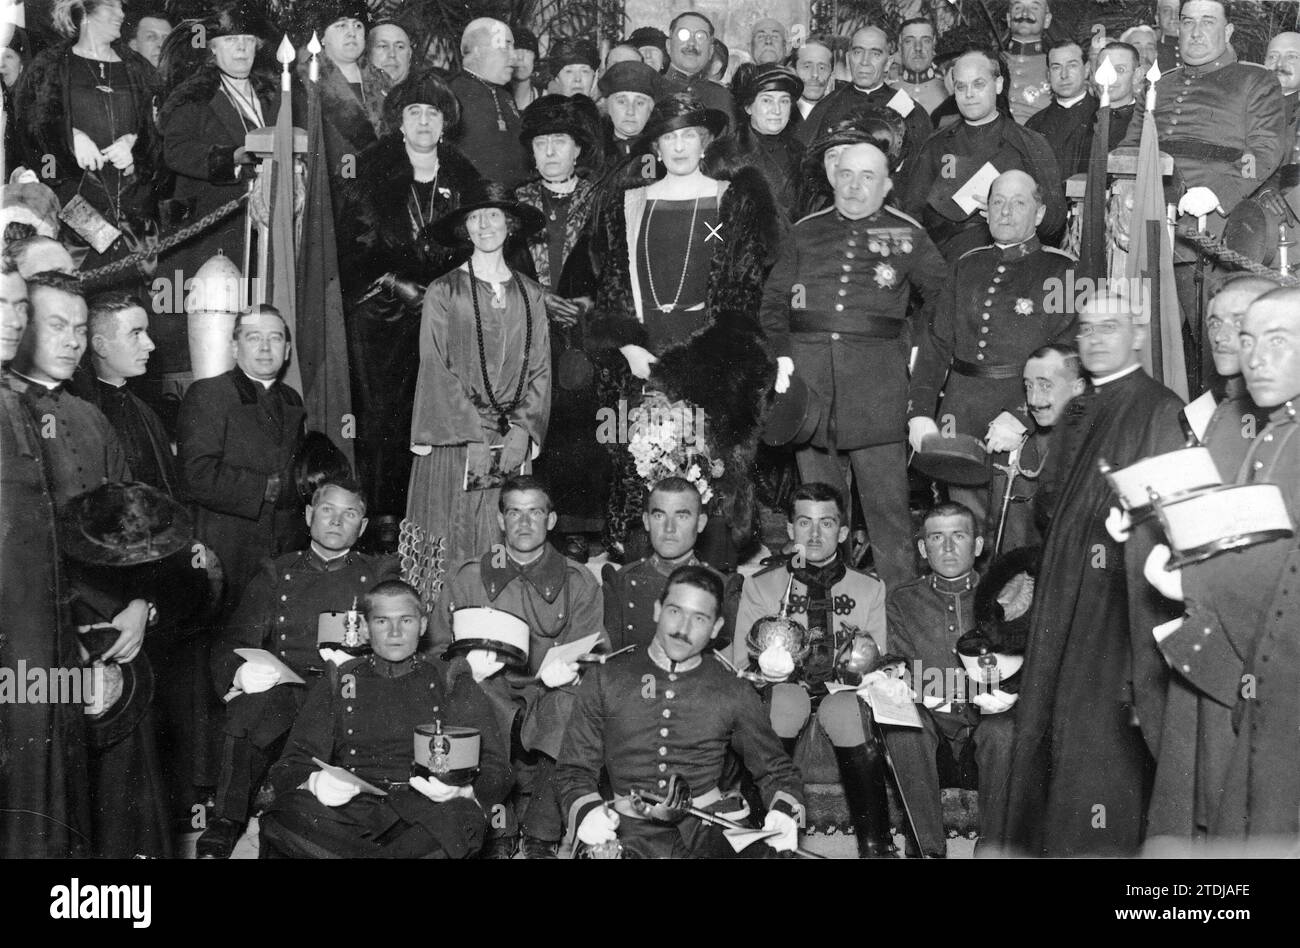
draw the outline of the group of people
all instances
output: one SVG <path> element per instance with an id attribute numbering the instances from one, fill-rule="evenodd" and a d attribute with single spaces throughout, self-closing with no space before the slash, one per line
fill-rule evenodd
<path id="1" fill-rule="evenodd" d="M 126 21 L 120 0 L 56 0 L 53 22 L 67 40 L 30 56 L 24 38 L 6 92 L 6 246 L 0 262 L 3 434 L 0 668 L 90 669 L 87 700 L 0 700 L 0 851 L 7 855 L 173 856 L 177 818 L 199 831 L 198 856 L 228 858 L 258 812 L 262 856 L 556 857 L 564 841 L 590 857 L 718 856 L 733 852 L 724 825 L 762 827 L 746 854 L 793 853 L 810 822 L 806 782 L 839 782 L 862 857 L 890 856 L 899 829 L 909 856 L 945 855 L 944 787 L 979 790 L 979 852 L 1053 856 L 1185 851 L 1207 839 L 1264 846 L 1300 835 L 1293 534 L 1178 567 L 1158 518 L 1129 517 L 1104 473 L 1196 443 L 1207 448 L 1225 484 L 1277 484 L 1295 524 L 1300 292 L 1284 278 L 1234 273 L 1177 245 L 1173 270 L 1188 343 L 1192 406 L 1149 374 L 1150 300 L 1117 287 L 1077 298 L 1065 182 L 1097 155 L 1137 144 L 1151 109 L 1180 217 L 1221 238 L 1240 206 L 1285 231 L 1295 217 L 1300 33 L 1272 36 L 1262 65 L 1238 61 L 1223 0 L 1159 0 L 1155 26 L 1051 42 L 1049 0 L 1012 0 L 1002 49 L 944 45 L 926 18 L 856 32 L 792 45 L 783 23 L 758 20 L 747 62 L 729 70 L 708 17 L 688 11 L 601 51 L 584 37 L 550 42 L 491 18 L 468 23 L 454 74 L 423 60 L 430 41 L 417 22 L 374 22 L 360 0 L 300 3 L 288 30 L 321 38 L 319 64 L 299 63 L 291 94 L 319 81 L 356 427 L 353 465 L 287 382 L 294 322 L 264 303 L 235 318 L 228 372 L 187 382 L 178 405 L 141 382 L 192 371 L 184 332 L 133 270 L 78 279 L 237 199 L 255 176 L 245 136 L 275 122 L 282 92 L 270 58 L 278 33 L 256 0 L 224 0 L 175 25 L 158 11 Z M 695 468 L 645 474 L 618 424 L 660 395 L 697 411 Z M 215 252 L 242 260 L 246 228 L 236 214 L 162 254 L 158 272 L 192 277 Z M 785 515 L 787 537 L 761 532 L 764 514 Z"/>

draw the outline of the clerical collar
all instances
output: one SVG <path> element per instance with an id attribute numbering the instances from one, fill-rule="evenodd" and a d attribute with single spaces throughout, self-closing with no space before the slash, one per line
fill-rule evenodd
<path id="1" fill-rule="evenodd" d="M 116 390 L 121 390 L 126 388 L 126 383 L 124 379 L 122 382 L 112 382 L 96 375 L 97 381 Z"/>
<path id="2" fill-rule="evenodd" d="M 1058 99 L 1057 104 L 1062 108 L 1068 109 L 1081 102 L 1087 97 L 1087 92 L 1085 91 L 1072 98 L 1068 99 Z"/>
<path id="3" fill-rule="evenodd" d="M 63 382 L 52 382 L 36 379 L 28 376 L 14 369 L 10 368 L 11 374 L 27 382 L 32 385 L 40 386 L 49 392 L 53 392 L 62 386 Z"/>
<path id="4" fill-rule="evenodd" d="M 851 88 L 856 92 L 863 95 L 871 95 L 883 88 L 885 84 L 883 80 L 881 82 L 869 89 L 862 89 L 854 85 Z"/>
<path id="5" fill-rule="evenodd" d="M 331 553 L 322 549 L 314 539 L 310 543 L 310 552 L 322 563 L 327 565 L 348 555 L 350 548 L 344 550 L 336 553 Z"/>
<path id="6" fill-rule="evenodd" d="M 255 378 L 241 368 L 240 371 L 251 381 L 262 386 L 267 392 L 275 383 L 275 379 L 267 381 Z"/>
<path id="7" fill-rule="evenodd" d="M 972 590 L 977 584 L 978 578 L 972 569 L 961 576 L 953 578 L 946 578 L 934 573 L 929 574 L 932 587 L 936 592 L 948 594 L 958 593 Z"/>
<path id="8" fill-rule="evenodd" d="M 400 678 L 413 670 L 417 661 L 417 657 L 413 655 L 396 662 L 385 659 L 372 653 L 369 657 L 371 666 L 380 677 L 392 679 Z"/>
<path id="9" fill-rule="evenodd" d="M 1095 388 L 1099 388 L 1106 384 L 1117 380 L 1133 373 L 1141 368 L 1140 362 L 1132 365 L 1115 373 L 1106 376 L 1093 379 L 1093 384 Z"/>
<path id="10" fill-rule="evenodd" d="M 902 70 L 902 77 L 901 81 L 911 84 L 921 84 L 937 77 L 937 72 L 932 64 L 924 70 L 920 72 L 915 72 L 905 69 Z"/>
<path id="11" fill-rule="evenodd" d="M 1008 44 L 1007 51 L 1012 55 L 1026 56 L 1042 54 L 1044 52 L 1043 48 L 1043 44 L 1041 40 L 1026 42 L 1014 39 L 1011 39 Z"/>
<path id="12" fill-rule="evenodd" d="M 702 662 L 702 656 L 698 654 L 689 658 L 682 662 L 673 662 L 656 640 L 652 640 L 647 649 L 647 654 L 656 665 L 663 670 L 673 674 L 688 672 L 700 666 Z"/>
<path id="13" fill-rule="evenodd" d="M 506 87 L 496 83 L 490 82 L 467 68 L 462 69 L 466 74 L 489 87 L 490 90 L 503 89 Z"/>

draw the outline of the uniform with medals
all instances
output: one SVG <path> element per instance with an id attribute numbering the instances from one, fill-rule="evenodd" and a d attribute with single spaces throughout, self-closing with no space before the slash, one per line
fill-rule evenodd
<path id="1" fill-rule="evenodd" d="M 1048 78 L 1048 66 L 1046 49 L 1042 41 L 1024 42 L 1012 39 L 1002 56 L 1007 68 L 1009 80 L 1007 93 L 1013 120 L 1023 125 L 1033 116 L 1048 106 L 1052 99 L 1051 87 Z"/>

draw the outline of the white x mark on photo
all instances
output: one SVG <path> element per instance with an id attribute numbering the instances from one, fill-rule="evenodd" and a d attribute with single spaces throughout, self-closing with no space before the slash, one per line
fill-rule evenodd
<path id="1" fill-rule="evenodd" d="M 705 242 L 715 238 L 721 243 L 723 240 L 719 233 L 722 224 L 720 223 L 715 226 L 706 224 L 709 230 L 709 232 L 705 239 Z"/>

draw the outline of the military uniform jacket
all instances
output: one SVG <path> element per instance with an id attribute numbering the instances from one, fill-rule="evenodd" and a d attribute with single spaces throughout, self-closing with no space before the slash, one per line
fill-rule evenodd
<path id="1" fill-rule="evenodd" d="M 1285 159 L 1288 145 L 1284 97 L 1274 75 L 1258 66 L 1238 62 L 1230 46 L 1220 58 L 1200 66 L 1184 66 L 1163 75 L 1156 85 L 1155 119 L 1161 150 L 1173 155 L 1176 176 L 1186 188 L 1204 185 L 1215 192 L 1225 213 L 1231 213 L 1240 201 L 1254 193 Z M 1139 145 L 1145 100 L 1140 95 L 1135 115 L 1122 145 Z M 1221 233 L 1226 218 L 1211 213 L 1206 221 L 1214 235 Z M 1184 248 L 1180 248 L 1186 260 L 1194 257 Z"/>
<path id="2" fill-rule="evenodd" d="M 1004 114 L 998 114 L 991 122 L 974 127 L 962 120 L 942 128 L 931 136 L 924 145 L 911 175 L 907 192 L 900 199 L 902 208 L 921 221 L 940 246 L 970 226 L 986 227 L 977 210 L 967 213 L 953 199 L 953 195 L 988 161 L 1000 173 L 1010 170 L 1024 170 L 1039 184 L 1043 192 L 1046 211 L 1038 230 L 1040 237 L 1050 237 L 1063 229 L 1067 211 L 1060 169 L 1051 147 L 1041 135 L 1022 127 Z"/>
<path id="3" fill-rule="evenodd" d="M 613 651 L 634 644 L 645 648 L 653 638 L 657 627 L 654 617 L 654 608 L 672 570 L 653 555 L 617 568 L 607 563 L 602 573 L 602 592 L 605 628 Z M 736 606 L 744 580 L 739 574 L 724 575 L 724 626 L 719 636 L 730 641 Z M 701 562 L 692 556 L 687 563 L 697 565 Z"/>
<path id="4" fill-rule="evenodd" d="M 927 110 L 912 100 L 910 108 L 893 102 L 901 91 L 884 83 L 870 92 L 860 90 L 850 82 L 839 85 L 816 104 L 805 120 L 797 126 L 796 135 L 805 146 L 809 146 L 828 130 L 842 120 L 855 117 L 867 108 L 892 109 L 903 117 L 905 133 L 896 169 L 892 169 L 895 189 L 901 194 L 905 191 L 907 180 L 921 148 L 933 129 Z"/>
<path id="5" fill-rule="evenodd" d="M 346 612 L 374 586 L 384 580 L 401 578 L 397 557 L 367 554 L 352 550 L 328 563 L 310 548 L 264 560 L 257 575 L 247 584 L 237 608 L 227 624 L 212 657 L 213 682 L 221 695 L 229 689 L 235 672 L 244 660 L 234 653 L 234 648 L 261 648 L 271 652 L 304 678 L 319 674 L 326 666 L 317 649 L 317 629 L 320 612 Z"/>
<path id="6" fill-rule="evenodd" d="M 983 438 L 988 423 L 1002 411 L 1013 411 L 1023 403 L 1022 367 L 1032 352 L 1048 342 L 1067 342 L 1074 328 L 1074 293 L 1066 278 L 1074 259 L 1064 251 L 1042 247 L 1035 236 L 1011 247 L 986 246 L 967 252 L 958 260 L 943 303 L 933 310 L 929 331 L 920 336 L 918 357 L 909 388 L 909 417 L 931 416 L 943 391 L 942 415 L 954 417 L 957 432 Z M 979 373 L 1001 373 L 1001 378 L 980 377 Z"/>
<path id="7" fill-rule="evenodd" d="M 794 226 L 791 239 L 784 242 L 763 291 L 760 319 L 770 357 L 791 356 L 796 371 L 822 400 L 823 420 L 811 443 L 846 450 L 901 441 L 905 438 L 909 343 L 906 326 L 909 301 L 915 288 L 928 308 L 940 300 L 948 275 L 948 266 L 918 222 L 893 208 L 885 207 L 865 218 L 851 221 L 832 208 L 805 217 Z"/>
<path id="8" fill-rule="evenodd" d="M 777 615 L 788 586 L 790 590 L 790 617 L 808 626 L 808 603 L 807 586 L 797 579 L 791 584 L 790 570 L 784 565 L 777 565 L 758 572 L 744 583 L 736 621 L 736 632 L 729 659 L 739 668 L 746 668 L 751 661 L 744 641 L 755 622 L 765 617 Z M 827 615 L 835 630 L 849 624 L 871 636 L 882 655 L 886 652 L 886 595 L 884 583 L 874 577 L 853 568 L 847 568 L 844 578 L 830 589 L 832 601 Z"/>
<path id="9" fill-rule="evenodd" d="M 1042 41 L 1027 43 L 1011 39 L 1002 55 L 1007 67 L 1008 76 L 1007 95 L 1013 119 L 1023 125 L 1033 116 L 1048 106 L 1052 99 L 1046 50 Z"/>
<path id="10" fill-rule="evenodd" d="M 604 629 L 601 589 L 588 568 L 567 559 L 547 543 L 543 557 L 525 567 L 519 567 L 502 552 L 499 559 L 493 550 L 477 559 L 466 561 L 453 571 L 431 621 L 431 642 L 439 653 L 452 642 L 452 615 L 459 608 L 485 606 L 503 610 L 523 619 L 530 628 L 529 662 L 525 671 L 503 670 L 480 684 L 496 707 L 504 735 L 510 733 L 510 723 L 522 704 L 521 742 L 527 750 L 540 750 L 553 758 L 558 754 L 563 732 L 579 683 L 555 689 L 546 688 L 536 677 L 546 653 L 555 645 L 568 643 L 597 632 L 601 635 L 598 651 L 609 646 Z"/>
<path id="11" fill-rule="evenodd" d="M 912 689 L 920 696 L 938 695 L 936 688 L 943 683 L 945 700 L 967 700 L 967 693 L 949 694 L 946 685 L 948 669 L 964 670 L 955 652 L 957 641 L 967 632 L 975 629 L 974 604 L 978 576 L 972 572 L 959 580 L 949 580 L 932 573 L 899 585 L 887 595 L 887 623 L 890 654 L 906 659 Z"/>
<path id="12" fill-rule="evenodd" d="M 901 71 L 899 78 L 891 84 L 893 88 L 905 91 L 931 115 L 949 96 L 942 78 L 933 66 L 921 73 L 913 73 L 905 69 Z"/>
<path id="13" fill-rule="evenodd" d="M 584 678 L 554 774 L 561 807 L 573 829 L 602 800 L 598 787 L 603 767 L 614 795 L 623 796 L 633 789 L 663 794 L 670 774 L 676 773 L 686 780 L 694 796 L 700 796 L 719 785 L 728 746 L 736 751 L 754 779 L 765 806 L 796 815 L 803 813 L 803 785 L 801 776 L 772 729 L 767 712 L 752 685 L 734 675 L 712 656 L 700 656 L 697 663 L 685 670 L 668 671 L 653 660 L 648 649 L 611 659 Z"/>

